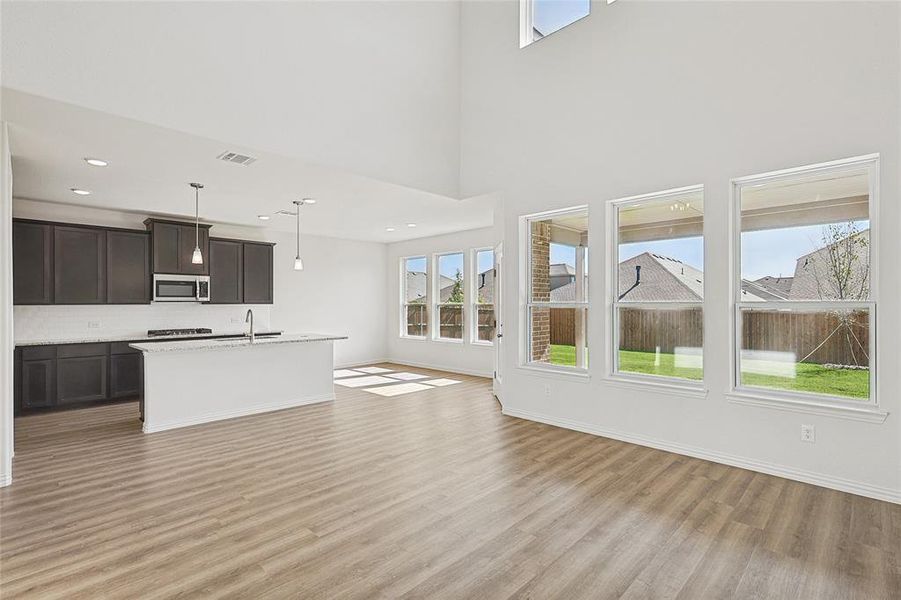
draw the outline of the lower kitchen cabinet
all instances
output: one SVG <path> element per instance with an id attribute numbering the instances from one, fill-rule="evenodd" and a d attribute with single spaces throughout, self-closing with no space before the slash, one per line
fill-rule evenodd
<path id="1" fill-rule="evenodd" d="M 129 353 L 131 354 L 110 355 L 109 384 L 109 397 L 118 399 L 138 396 L 142 394 L 143 388 L 143 361 L 141 353 Z"/>
<path id="2" fill-rule="evenodd" d="M 62 405 L 91 402 L 108 399 L 108 355 L 65 358 L 60 358 L 57 362 L 57 404 Z"/>
<path id="3" fill-rule="evenodd" d="M 38 360 L 23 360 L 21 366 L 21 380 L 18 384 L 21 390 L 20 397 L 21 406 L 23 410 L 49 408 L 55 405 L 56 395 L 55 391 L 56 381 L 55 371 L 56 363 L 55 359 L 40 359 Z"/>
<path id="4" fill-rule="evenodd" d="M 79 407 L 107 401 L 139 398 L 143 392 L 143 358 L 141 353 L 130 348 L 127 343 L 88 343 L 82 344 L 48 345 L 16 348 L 14 376 L 16 414 Z"/>

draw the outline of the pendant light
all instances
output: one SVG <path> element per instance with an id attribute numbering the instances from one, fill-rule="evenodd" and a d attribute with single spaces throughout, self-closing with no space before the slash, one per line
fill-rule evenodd
<path id="1" fill-rule="evenodd" d="M 304 204 L 304 200 L 297 200 L 293 201 L 296 207 L 296 255 L 294 263 L 294 270 L 298 271 L 303 270 L 303 261 L 300 255 L 300 207 Z"/>
<path id="2" fill-rule="evenodd" d="M 203 265 L 203 259 L 202 252 L 199 246 L 199 189 L 204 188 L 203 184 L 197 183 L 190 183 L 190 186 L 195 189 L 195 248 L 192 255 L 192 264 L 199 265 Z"/>

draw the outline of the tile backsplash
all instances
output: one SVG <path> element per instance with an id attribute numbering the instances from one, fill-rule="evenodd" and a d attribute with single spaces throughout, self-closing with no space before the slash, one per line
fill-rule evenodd
<path id="1" fill-rule="evenodd" d="M 29 341 L 54 341 L 122 336 L 143 335 L 150 329 L 205 327 L 210 328 L 216 333 L 226 333 L 239 332 L 245 330 L 244 318 L 248 308 L 253 309 L 257 331 L 271 330 L 270 305 L 208 305 L 189 303 L 133 305 L 78 305 L 14 306 L 14 336 L 17 343 Z"/>

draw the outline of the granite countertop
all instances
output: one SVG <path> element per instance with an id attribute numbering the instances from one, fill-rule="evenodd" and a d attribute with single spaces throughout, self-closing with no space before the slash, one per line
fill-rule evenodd
<path id="1" fill-rule="evenodd" d="M 15 340 L 14 346 L 33 346 L 90 343 L 133 342 L 144 342 L 161 343 L 169 341 L 186 340 L 193 340 L 199 338 L 220 338 L 246 335 L 246 331 L 237 331 L 235 332 L 216 332 L 208 334 L 193 334 L 151 337 L 144 333 L 114 335 L 63 339 L 57 340 Z M 256 336 L 267 335 L 279 335 L 284 332 L 278 330 L 256 331 Z"/>
<path id="2" fill-rule="evenodd" d="M 347 339 L 348 336 L 323 334 L 283 334 L 278 336 L 258 338 L 252 343 L 247 337 L 227 339 L 207 339 L 145 343 L 131 343 L 131 347 L 146 353 L 181 351 L 214 350 L 252 347 L 267 345 L 331 341 Z"/>

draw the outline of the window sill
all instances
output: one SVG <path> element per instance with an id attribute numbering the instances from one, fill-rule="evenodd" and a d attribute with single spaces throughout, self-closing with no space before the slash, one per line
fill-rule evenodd
<path id="1" fill-rule="evenodd" d="M 526 371 L 530 374 L 552 378 L 562 379 L 584 383 L 590 382 L 590 375 L 586 369 L 569 368 L 545 367 L 528 364 L 518 366 L 518 369 Z"/>
<path id="2" fill-rule="evenodd" d="M 495 347 L 493 342 L 481 341 L 471 341 L 470 344 L 474 346 L 478 346 L 487 348 L 491 348 Z"/>
<path id="3" fill-rule="evenodd" d="M 726 394 L 727 399 L 732 403 L 800 413 L 814 414 L 852 420 L 874 423 L 883 423 L 887 417 L 889 413 L 873 405 L 857 406 L 810 400 L 787 398 L 762 394 L 750 393 L 746 391 L 734 391 Z"/>
<path id="4" fill-rule="evenodd" d="M 684 397 L 694 399 L 702 399 L 706 398 L 708 394 L 708 390 L 702 386 L 684 385 L 663 381 L 652 381 L 644 379 L 636 379 L 618 376 L 607 376 L 602 379 L 602 383 L 612 386 L 635 391 L 636 390 L 646 391 L 654 393 L 668 395 Z"/>
<path id="5" fill-rule="evenodd" d="M 424 336 L 418 336 L 402 335 L 398 337 L 403 340 L 424 341 L 428 341 L 429 338 Z"/>
<path id="6" fill-rule="evenodd" d="M 432 338 L 431 341 L 443 343 L 459 344 L 463 344 L 464 340 L 461 338 Z"/>

